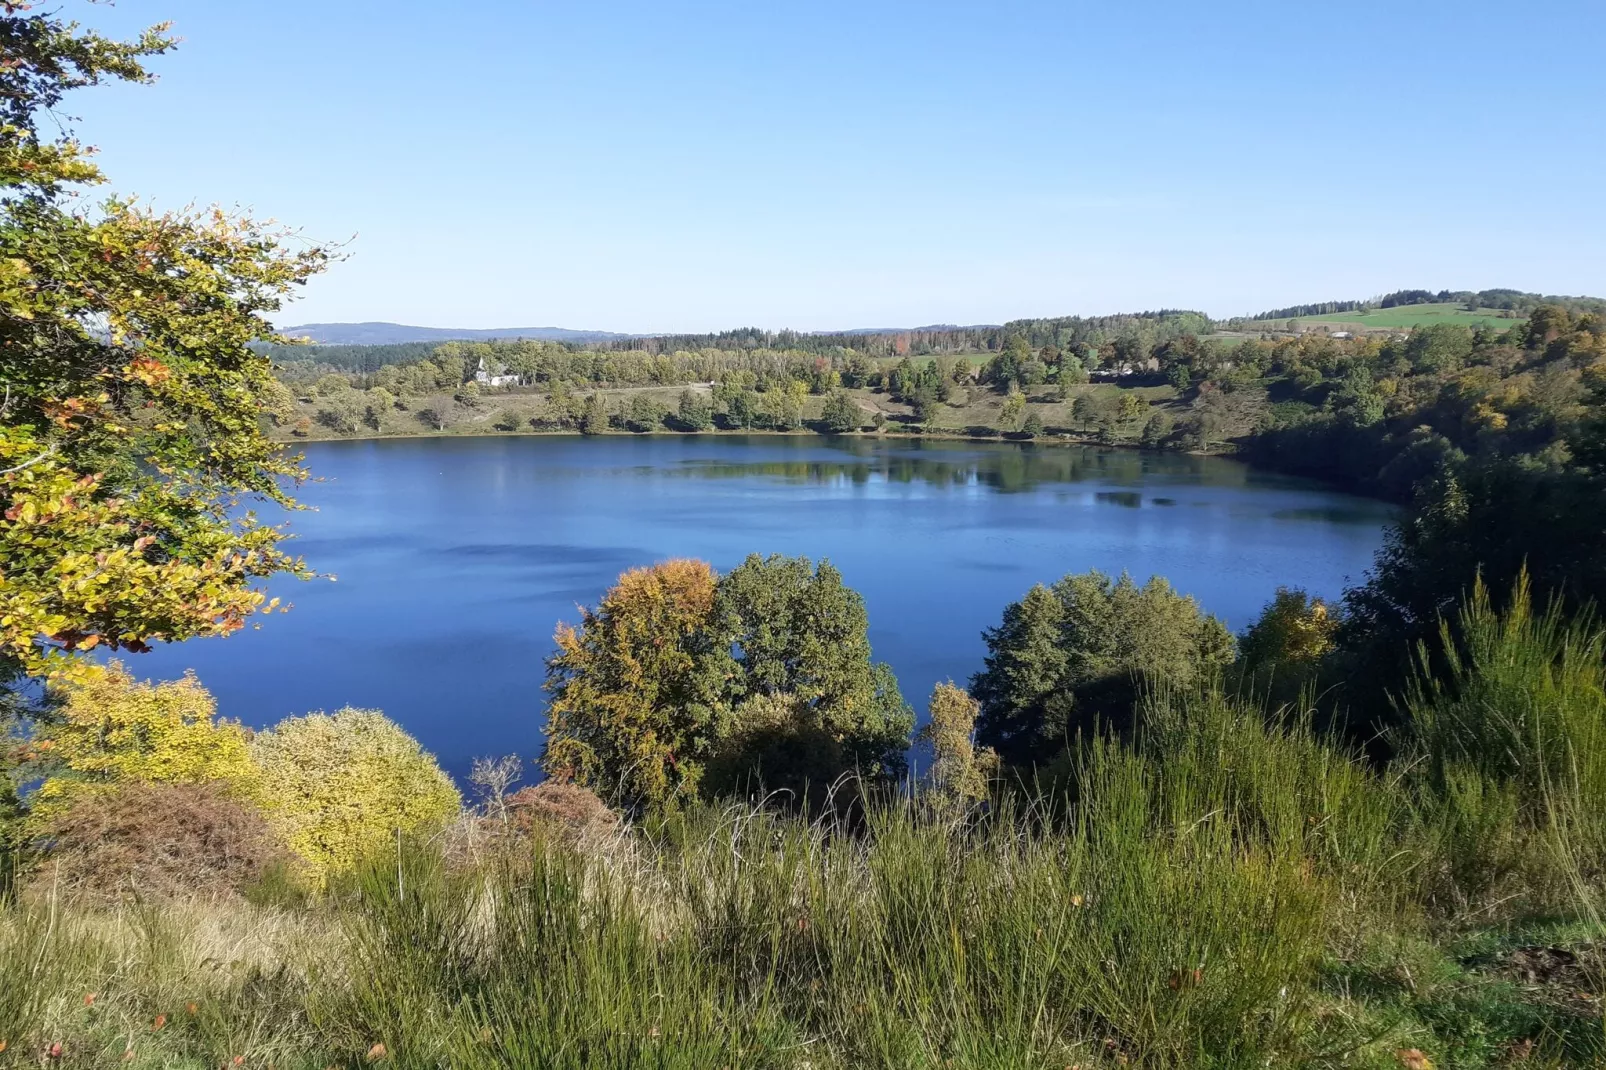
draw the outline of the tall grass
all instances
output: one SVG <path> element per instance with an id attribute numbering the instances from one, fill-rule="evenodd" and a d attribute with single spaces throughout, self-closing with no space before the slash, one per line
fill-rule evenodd
<path id="1" fill-rule="evenodd" d="M 1098 801 L 1071 830 L 1026 832 L 1027 824 L 998 819 L 964 827 L 934 822 L 909 803 L 877 811 L 868 834 L 750 812 L 692 816 L 702 833 L 609 859 L 546 847 L 471 876 L 452 874 L 426 847 L 405 851 L 402 864 L 369 868 L 349 914 L 350 990 L 317 1015 L 319 1026 L 351 1052 L 382 1042 L 392 1058 L 417 1066 L 723 1066 L 1046 1067 L 1111 1055 L 1156 1065 L 1254 1066 L 1294 1049 L 1310 1011 L 1311 982 L 1323 947 L 1324 889 L 1293 852 L 1234 844 L 1230 825 L 1210 819 L 1172 830 L 1155 825 L 1150 769 L 1112 748 L 1089 755 L 1087 769 Z"/>
<path id="2" fill-rule="evenodd" d="M 1536 611 L 1525 575 L 1518 580 L 1504 613 L 1495 609 L 1486 586 L 1478 582 L 1456 619 L 1443 625 L 1440 646 L 1420 650 L 1418 678 L 1403 702 L 1409 733 L 1402 748 L 1418 776 L 1416 798 L 1422 825 L 1438 842 L 1428 851 L 1462 907 L 1480 898 L 1522 894 L 1536 910 L 1552 900 L 1576 900 L 1579 883 L 1566 875 L 1579 866 L 1586 881 L 1597 884 L 1606 855 L 1606 635 L 1590 612 L 1569 619 L 1556 604 Z"/>
<path id="3" fill-rule="evenodd" d="M 1526 575 L 1519 578 L 1505 613 L 1496 612 L 1486 586 L 1478 582 L 1455 622 L 1444 622 L 1439 647 L 1421 649 L 1419 675 L 1405 702 L 1414 745 L 1436 776 L 1446 780 L 1459 768 L 1469 768 L 1487 780 L 1513 784 L 1526 806 L 1537 806 L 1560 791 L 1592 805 L 1606 803 L 1606 635 L 1589 612 L 1570 620 L 1557 604 L 1536 612 Z M 1435 654 L 1442 655 L 1445 670 L 1435 673 Z"/>
<path id="4" fill-rule="evenodd" d="M 963 813 L 907 793 L 813 819 L 757 807 L 699 808 L 602 838 L 493 837 L 469 850 L 404 839 L 314 900 L 258 892 L 252 902 L 146 905 L 87 912 L 38 894 L 0 912 L 0 1065 L 336 1067 L 340 1066 L 608 1068 L 955 1068 L 1393 1066 L 1420 1047 L 1442 1066 L 1486 1066 L 1515 1052 L 1542 1065 L 1601 1065 L 1606 1056 L 1597 1007 L 1570 990 L 1533 994 L 1455 950 L 1470 931 L 1486 946 L 1574 939 L 1582 957 L 1604 937 L 1599 906 L 1606 774 L 1601 636 L 1591 625 L 1530 612 L 1522 598 L 1503 616 L 1478 591 L 1446 638 L 1443 676 L 1423 679 L 1403 701 L 1415 730 L 1399 762 L 1381 770 L 1313 730 L 1310 717 L 1208 686 L 1146 695 L 1132 740 L 1089 739 L 1067 757 L 1066 799 L 1030 798 L 999 789 L 991 803 Z"/>

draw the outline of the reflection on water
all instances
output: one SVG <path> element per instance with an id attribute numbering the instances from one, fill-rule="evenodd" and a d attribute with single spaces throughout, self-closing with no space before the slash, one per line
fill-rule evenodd
<path id="1" fill-rule="evenodd" d="M 313 444 L 306 449 L 309 466 L 327 481 L 308 487 L 304 499 L 318 510 L 290 517 L 307 561 L 340 581 L 274 585 L 297 608 L 237 637 L 164 648 L 135 662 L 142 673 L 172 677 L 193 666 L 229 715 L 262 725 L 291 713 L 346 704 L 384 708 L 458 771 L 475 755 L 539 750 L 544 660 L 556 622 L 573 619 L 625 568 L 674 556 L 698 556 L 728 570 L 750 552 L 828 556 L 866 599 L 876 656 L 890 662 L 917 707 L 940 679 L 965 680 L 981 663 L 980 632 L 1033 583 L 1090 568 L 1165 576 L 1238 629 L 1285 583 L 1330 596 L 1363 576 L 1390 509 L 1216 458 L 1044 445 L 776 436 L 510 437 Z"/>
<path id="2" fill-rule="evenodd" d="M 712 458 L 687 460 L 675 470 L 678 475 L 716 479 L 760 475 L 791 482 L 820 483 L 840 481 L 867 483 L 876 479 L 893 483 L 922 483 L 930 485 L 980 485 L 1005 493 L 1031 491 L 1045 484 L 1095 482 L 1136 486 L 1157 475 L 1188 478 L 1199 483 L 1217 486 L 1242 486 L 1251 476 L 1247 467 L 1218 458 L 1090 447 L 1069 447 L 1040 444 L 977 443 L 939 440 L 896 442 L 862 438 L 820 439 L 818 450 L 841 456 L 732 461 Z M 743 446 L 762 448 L 775 442 L 775 438 L 740 437 Z"/>

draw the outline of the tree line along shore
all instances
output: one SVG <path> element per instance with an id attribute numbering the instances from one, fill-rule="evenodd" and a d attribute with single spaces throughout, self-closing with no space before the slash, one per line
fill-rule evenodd
<path id="1" fill-rule="evenodd" d="M 863 433 L 1052 439 L 1234 454 L 1261 464 L 1404 502 L 1441 462 L 1477 455 L 1544 457 L 1595 404 L 1599 389 L 1589 370 L 1602 359 L 1604 314 L 1545 303 L 1504 328 L 1444 323 L 1359 337 L 1330 333 L 1204 333 L 1196 313 L 1059 321 L 1051 342 L 1036 347 L 1027 330 L 1003 333 L 992 352 L 877 357 L 839 346 L 834 350 L 716 349 L 652 352 L 524 341 L 381 347 L 363 351 L 273 349 L 283 390 L 272 411 L 276 434 L 289 440 L 419 434 L 780 432 Z"/>

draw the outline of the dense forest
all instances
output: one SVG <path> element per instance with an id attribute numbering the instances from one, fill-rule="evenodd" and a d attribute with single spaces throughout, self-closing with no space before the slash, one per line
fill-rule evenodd
<path id="1" fill-rule="evenodd" d="M 87 213 L 73 194 L 104 177 L 57 116 L 66 92 L 103 81 L 146 81 L 146 63 L 174 46 L 162 29 L 119 43 L 14 3 L 0 20 L 0 619 L 0 1067 L 541 1067 L 791 1070 L 1329 1066 L 1382 1067 L 1601 1066 L 1606 1057 L 1606 625 L 1606 331 L 1598 308 L 1543 300 L 1504 330 L 1441 323 L 1360 338 L 1275 331 L 1226 334 L 1193 313 L 1023 321 L 959 340 L 778 337 L 625 348 L 517 341 L 289 360 L 270 318 L 332 255 L 225 212 L 158 213 L 116 198 Z M 1371 576 L 1336 603 L 1285 587 L 1240 635 L 1162 579 L 1074 571 L 1038 580 L 981 629 L 984 654 L 968 679 L 936 686 L 921 718 L 872 649 L 865 603 L 828 561 L 755 553 L 723 575 L 701 560 L 642 561 L 529 655 L 532 736 L 543 695 L 539 782 L 521 787 L 525 755 L 486 756 L 461 785 L 381 710 L 313 711 L 255 731 L 229 718 L 200 680 L 140 681 L 136 658 L 154 645 L 232 636 L 278 606 L 263 581 L 313 572 L 245 502 L 291 511 L 305 471 L 286 439 L 474 423 L 628 433 L 725 427 L 863 433 L 869 406 L 909 434 L 983 411 L 1020 439 L 1060 433 L 1161 448 L 1239 447 L 1248 457 L 1407 501 Z"/>

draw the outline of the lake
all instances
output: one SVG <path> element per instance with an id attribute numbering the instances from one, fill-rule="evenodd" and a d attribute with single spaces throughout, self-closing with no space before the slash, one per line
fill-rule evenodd
<path id="1" fill-rule="evenodd" d="M 412 732 L 456 774 L 477 754 L 538 753 L 541 743 L 543 662 L 559 619 L 578 620 L 576 604 L 592 604 L 623 569 L 672 557 L 697 556 L 726 571 L 752 552 L 828 557 L 866 600 L 874 654 L 894 667 L 907 700 L 920 709 L 935 682 L 963 681 L 982 664 L 981 632 L 1033 584 L 1092 568 L 1144 578 L 1161 574 L 1239 631 L 1284 584 L 1332 597 L 1363 577 L 1392 512 L 1389 506 L 1217 458 L 1047 445 L 770 436 L 530 437 L 319 442 L 306 447 L 307 463 L 323 481 L 306 487 L 301 499 L 318 510 L 291 516 L 299 553 L 330 579 L 272 585 L 295 609 L 228 639 L 195 641 L 129 659 L 141 676 L 172 677 L 194 667 L 225 715 L 262 727 L 290 714 L 349 705 L 381 708 Z"/>

